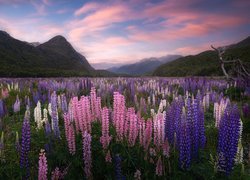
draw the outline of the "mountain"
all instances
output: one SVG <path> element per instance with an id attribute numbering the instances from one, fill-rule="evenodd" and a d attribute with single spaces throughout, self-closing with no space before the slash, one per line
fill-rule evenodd
<path id="1" fill-rule="evenodd" d="M 29 43 L 29 44 L 35 47 L 39 46 L 41 44 L 38 42 L 33 42 Z"/>
<path id="2" fill-rule="evenodd" d="M 109 69 L 113 67 L 118 67 L 119 65 L 119 67 L 125 64 L 117 63 L 103 62 L 99 63 L 91 63 L 91 66 L 96 69 L 100 70 L 101 69 Z"/>
<path id="3" fill-rule="evenodd" d="M 191 55 L 179 58 L 171 62 L 167 63 L 164 64 L 158 67 L 151 75 L 158 76 L 213 76 L 219 76 L 223 75 L 219 62 L 217 53 L 216 52 L 212 50 L 208 50 L 200 53 L 196 55 Z M 249 37 L 241 41 L 236 44 L 228 45 L 230 46 L 225 46 L 226 50 L 224 55 L 225 59 L 231 59 L 240 58 L 243 62 L 246 67 L 250 68 L 250 37 Z M 228 65 L 227 68 L 231 68 Z"/>
<path id="4" fill-rule="evenodd" d="M 0 61 L 1 67 L 0 72 L 0 76 L 92 76 L 95 70 L 88 62 L 84 56 L 77 52 L 65 38 L 61 36 L 57 36 L 44 43 L 37 46 L 23 41 L 18 40 L 12 37 L 7 33 L 3 31 L 0 31 Z"/>
<path id="5" fill-rule="evenodd" d="M 181 57 L 180 55 L 169 55 L 165 56 L 157 58 L 153 57 L 151 58 L 147 58 L 143 59 L 138 62 L 131 64 L 125 65 L 118 67 L 113 67 L 108 69 L 108 71 L 110 71 L 116 73 L 132 75 L 137 76 L 144 75 L 148 74 L 152 72 L 158 67 L 162 64 L 169 62 Z"/>

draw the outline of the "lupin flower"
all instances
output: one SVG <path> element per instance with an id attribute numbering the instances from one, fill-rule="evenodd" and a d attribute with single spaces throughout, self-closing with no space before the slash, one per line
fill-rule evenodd
<path id="1" fill-rule="evenodd" d="M 128 140 L 129 144 L 129 146 L 134 146 L 135 144 L 136 138 L 137 140 L 138 133 L 137 120 L 137 116 L 136 116 L 134 108 L 129 108 L 127 113 L 128 113 L 129 130 Z"/>
<path id="2" fill-rule="evenodd" d="M 68 144 L 68 146 L 70 154 L 74 155 L 76 150 L 75 139 L 75 133 L 73 123 L 73 119 L 70 118 L 70 114 L 68 113 L 66 114 L 64 114 L 64 118 L 65 132 L 66 137 Z"/>
<path id="3" fill-rule="evenodd" d="M 3 88 L 1 94 L 2 98 L 4 99 L 8 97 L 9 96 L 9 92 L 7 88 Z"/>
<path id="4" fill-rule="evenodd" d="M 153 122 L 154 128 L 154 144 L 158 149 L 161 148 L 161 147 L 164 142 L 165 137 L 164 132 L 164 114 L 162 113 L 157 113 L 155 117 L 154 118 Z"/>
<path id="5" fill-rule="evenodd" d="M 16 100 L 13 106 L 13 111 L 16 113 L 20 111 L 20 101 L 18 96 L 17 95 Z"/>
<path id="6" fill-rule="evenodd" d="M 166 138 L 164 143 L 162 147 L 163 149 L 163 154 L 165 157 L 169 157 L 170 151 L 170 147 L 168 141 L 168 139 Z"/>
<path id="7" fill-rule="evenodd" d="M 240 116 L 239 111 L 237 105 L 233 105 L 232 108 L 230 104 L 228 104 L 224 112 L 224 114 L 221 120 L 220 126 L 219 129 L 218 152 L 219 156 L 218 165 L 218 170 L 224 172 L 228 175 L 229 175 L 232 170 L 235 161 L 235 157 L 237 153 L 238 144 L 239 140 L 240 128 Z"/>
<path id="8" fill-rule="evenodd" d="M 4 103 L 2 99 L 0 99 L 0 118 L 2 118 L 5 114 L 4 107 Z"/>
<path id="9" fill-rule="evenodd" d="M 68 168 L 67 166 L 63 171 L 61 170 L 57 167 L 52 171 L 51 175 L 52 173 L 51 179 L 54 180 L 60 180 L 65 178 L 63 177 L 67 174 Z"/>
<path id="10" fill-rule="evenodd" d="M 138 168 L 134 174 L 134 179 L 137 180 L 141 180 L 141 174 L 140 169 L 139 171 Z"/>
<path id="11" fill-rule="evenodd" d="M 48 118 L 48 113 L 47 109 L 44 108 L 43 111 L 43 122 L 45 122 L 45 132 L 46 136 L 49 136 L 51 133 L 51 128 Z"/>
<path id="12" fill-rule="evenodd" d="M 112 162 L 112 158 L 110 152 L 110 151 L 109 149 L 105 157 L 105 161 L 108 162 Z"/>
<path id="13" fill-rule="evenodd" d="M 191 159 L 191 143 L 190 134 L 187 122 L 186 117 L 185 109 L 183 108 L 181 120 L 180 124 L 179 137 L 179 164 L 182 169 L 187 169 L 190 167 Z"/>
<path id="14" fill-rule="evenodd" d="M 39 169 L 38 176 L 38 180 L 47 180 L 47 173 L 48 169 L 47 160 L 45 154 L 45 152 L 42 148 L 39 155 Z"/>
<path id="15" fill-rule="evenodd" d="M 162 176 L 163 174 L 163 165 L 161 157 L 161 155 L 158 159 L 157 163 L 156 164 L 156 172 L 155 172 L 157 176 Z"/>
<path id="16" fill-rule="evenodd" d="M 63 113 L 67 112 L 68 108 L 67 106 L 67 102 L 65 94 L 62 94 L 61 97 L 61 108 Z"/>
<path id="17" fill-rule="evenodd" d="M 91 139 L 92 139 L 90 134 L 89 134 L 85 131 L 83 134 L 83 153 L 84 167 L 84 171 L 87 178 L 87 179 L 91 179 L 92 175 L 91 168 L 92 170 L 92 165 L 91 148 Z"/>
<path id="18" fill-rule="evenodd" d="M 239 136 L 239 140 L 238 144 L 237 153 L 235 159 L 235 163 L 237 164 L 241 164 L 243 161 L 243 151 L 242 138 L 243 124 L 243 123 L 240 119 L 240 127 Z"/>
<path id="19" fill-rule="evenodd" d="M 113 111 L 113 121 L 116 129 L 117 135 L 117 140 L 119 141 L 123 140 L 125 133 L 126 135 L 125 126 L 125 97 L 118 92 L 114 92 L 113 98 L 114 96 Z"/>
<path id="20" fill-rule="evenodd" d="M 124 179 L 123 174 L 122 176 L 121 161 L 122 161 L 120 156 L 118 153 L 115 157 L 115 179 L 120 180 Z"/>
<path id="21" fill-rule="evenodd" d="M 52 124 L 52 128 L 54 132 L 54 134 L 56 138 L 60 138 L 60 136 L 58 117 L 57 102 L 57 96 L 55 90 L 51 96 L 51 110 Z"/>
<path id="22" fill-rule="evenodd" d="M 146 126 L 143 137 L 144 138 L 143 141 L 143 146 L 145 151 L 147 151 L 151 142 L 152 138 L 152 120 L 150 119 L 148 119 L 146 123 Z"/>
<path id="23" fill-rule="evenodd" d="M 37 129 L 41 129 L 43 125 L 42 117 L 41 104 L 39 100 L 37 103 L 37 105 L 34 110 L 34 117 L 35 121 L 37 124 Z"/>
<path id="24" fill-rule="evenodd" d="M 30 150 L 30 143 L 31 139 L 30 134 L 30 125 L 29 120 L 25 119 L 24 118 L 22 129 L 22 138 L 21 149 L 20 164 L 21 168 L 25 168 L 26 172 L 26 178 L 28 178 L 30 174 L 29 173 L 29 165 L 28 154 Z"/>
<path id="25" fill-rule="evenodd" d="M 108 147 L 111 139 L 111 136 L 109 134 L 109 111 L 107 107 L 104 107 L 102 111 L 102 136 L 100 137 L 100 141 L 103 147 L 104 150 L 105 148 L 105 151 Z"/>

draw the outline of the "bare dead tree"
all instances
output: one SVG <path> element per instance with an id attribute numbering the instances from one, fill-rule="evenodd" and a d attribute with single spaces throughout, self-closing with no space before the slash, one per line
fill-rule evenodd
<path id="1" fill-rule="evenodd" d="M 215 48 L 215 47 L 211 45 L 211 48 L 215 50 L 218 54 L 220 65 L 223 72 L 223 73 L 227 79 L 228 80 L 236 80 L 234 79 L 239 78 L 243 80 L 248 80 L 250 79 L 250 75 L 249 73 L 244 66 L 242 62 L 239 58 L 231 60 L 227 60 L 223 58 L 224 53 L 225 55 L 226 48 Z M 230 72 L 226 70 L 225 65 L 227 64 L 231 64 L 232 66 L 232 70 L 231 68 L 232 74 L 228 73 Z"/>

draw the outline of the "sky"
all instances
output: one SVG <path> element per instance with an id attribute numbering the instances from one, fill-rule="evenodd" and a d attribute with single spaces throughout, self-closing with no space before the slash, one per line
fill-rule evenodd
<path id="1" fill-rule="evenodd" d="M 185 55 L 196 54 L 204 50 L 210 49 L 210 45 L 221 46 L 231 44 L 242 40 L 250 35 L 250 0 L 84 0 L 13 0 L 0 0 L 0 30 L 6 31 L 12 36 L 18 39 L 29 42 L 45 42 L 57 35 L 62 35 L 72 44 L 74 48 L 85 56 L 90 63 L 131 63 L 143 58 L 164 56 L 170 54 L 176 54 Z"/>

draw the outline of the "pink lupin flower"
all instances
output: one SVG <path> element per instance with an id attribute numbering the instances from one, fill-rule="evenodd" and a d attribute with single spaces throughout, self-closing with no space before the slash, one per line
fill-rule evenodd
<path id="1" fill-rule="evenodd" d="M 141 115 L 138 115 L 138 119 L 139 131 L 139 141 L 141 146 L 143 146 L 144 142 L 145 128 L 145 120 L 144 119 L 139 116 Z"/>
<path id="2" fill-rule="evenodd" d="M 68 113 L 66 114 L 64 114 L 64 119 L 65 129 L 65 133 L 68 144 L 68 146 L 70 154 L 74 155 L 76 150 L 75 139 L 75 133 L 73 123 L 73 119 L 70 119 L 70 114 Z"/>
<path id="3" fill-rule="evenodd" d="M 138 135 L 137 120 L 137 116 L 136 116 L 134 108 L 129 108 L 128 111 L 128 116 L 129 128 L 128 130 L 129 134 L 128 136 L 129 146 L 134 146 L 135 144 L 136 139 Z"/>
<path id="4" fill-rule="evenodd" d="M 136 169 L 138 170 L 134 173 L 134 179 L 137 180 L 141 180 L 141 174 L 140 170 Z"/>
<path id="5" fill-rule="evenodd" d="M 7 88 L 3 89 L 2 88 L 2 92 L 1 95 L 3 99 L 7 98 L 9 96 L 9 92 Z"/>
<path id="6" fill-rule="evenodd" d="M 91 169 L 92 167 L 91 149 L 91 135 L 89 134 L 85 131 L 83 135 L 83 153 L 84 167 L 84 171 L 87 178 L 87 179 L 91 179 L 92 175 Z"/>
<path id="7" fill-rule="evenodd" d="M 154 143 L 158 149 L 161 147 L 164 141 L 164 117 L 162 113 L 160 113 L 156 114 L 156 115 L 153 122 L 154 124 Z"/>
<path id="8" fill-rule="evenodd" d="M 71 101 L 72 101 L 72 103 L 73 117 L 75 122 L 76 132 L 79 133 L 80 132 L 79 121 L 78 116 L 79 118 L 78 113 L 78 97 L 73 97 Z"/>
<path id="9" fill-rule="evenodd" d="M 149 146 L 152 139 L 152 120 L 150 119 L 149 118 L 146 122 L 146 128 L 144 132 L 143 139 L 144 137 L 143 142 L 143 146 L 145 151 L 147 151 Z"/>
<path id="10" fill-rule="evenodd" d="M 106 153 L 105 160 L 106 162 L 110 162 L 111 163 L 112 162 L 112 158 L 110 152 L 110 150 L 108 150 L 107 155 Z"/>
<path id="11" fill-rule="evenodd" d="M 125 123 L 125 116 L 126 110 L 125 101 L 125 97 L 122 95 L 119 96 L 120 101 L 119 110 L 119 122 L 118 120 L 119 125 L 119 129 L 120 135 L 122 140 L 123 139 L 124 133 L 125 130 L 125 134 L 126 133 L 124 125 Z"/>
<path id="12" fill-rule="evenodd" d="M 104 107 L 102 111 L 102 136 L 100 138 L 100 142 L 102 143 L 103 149 L 107 150 L 106 149 L 108 148 L 111 138 L 109 135 L 109 111 L 107 107 Z"/>
<path id="13" fill-rule="evenodd" d="M 45 154 L 45 152 L 42 148 L 39 155 L 39 169 L 38 176 L 38 180 L 47 180 L 47 169 L 48 171 L 47 160 Z"/>
<path id="14" fill-rule="evenodd" d="M 165 157 L 169 157 L 170 149 L 169 143 L 167 137 L 162 147 L 163 149 L 163 154 Z"/>
<path id="15" fill-rule="evenodd" d="M 125 97 L 117 92 L 114 92 L 113 98 L 114 96 L 113 111 L 113 122 L 116 129 L 117 135 L 117 141 L 119 141 L 123 140 L 123 135 L 124 137 L 126 133 L 126 129 L 124 128 L 128 127 L 124 124 L 125 122 Z"/>
<path id="16" fill-rule="evenodd" d="M 91 132 L 91 123 L 94 119 L 91 114 L 90 105 L 90 101 L 88 97 L 84 97 L 85 112 L 86 114 L 86 124 L 87 130 L 90 134 Z"/>
<path id="17" fill-rule="evenodd" d="M 59 180 L 64 179 L 64 178 L 68 171 L 68 167 L 67 166 L 64 170 L 60 170 L 57 166 L 52 172 L 51 175 L 52 173 L 51 179 L 54 180 Z"/>
<path id="18" fill-rule="evenodd" d="M 161 155 L 158 159 L 156 166 L 156 175 L 158 176 L 162 176 L 163 174 L 163 166 L 161 158 Z"/>

